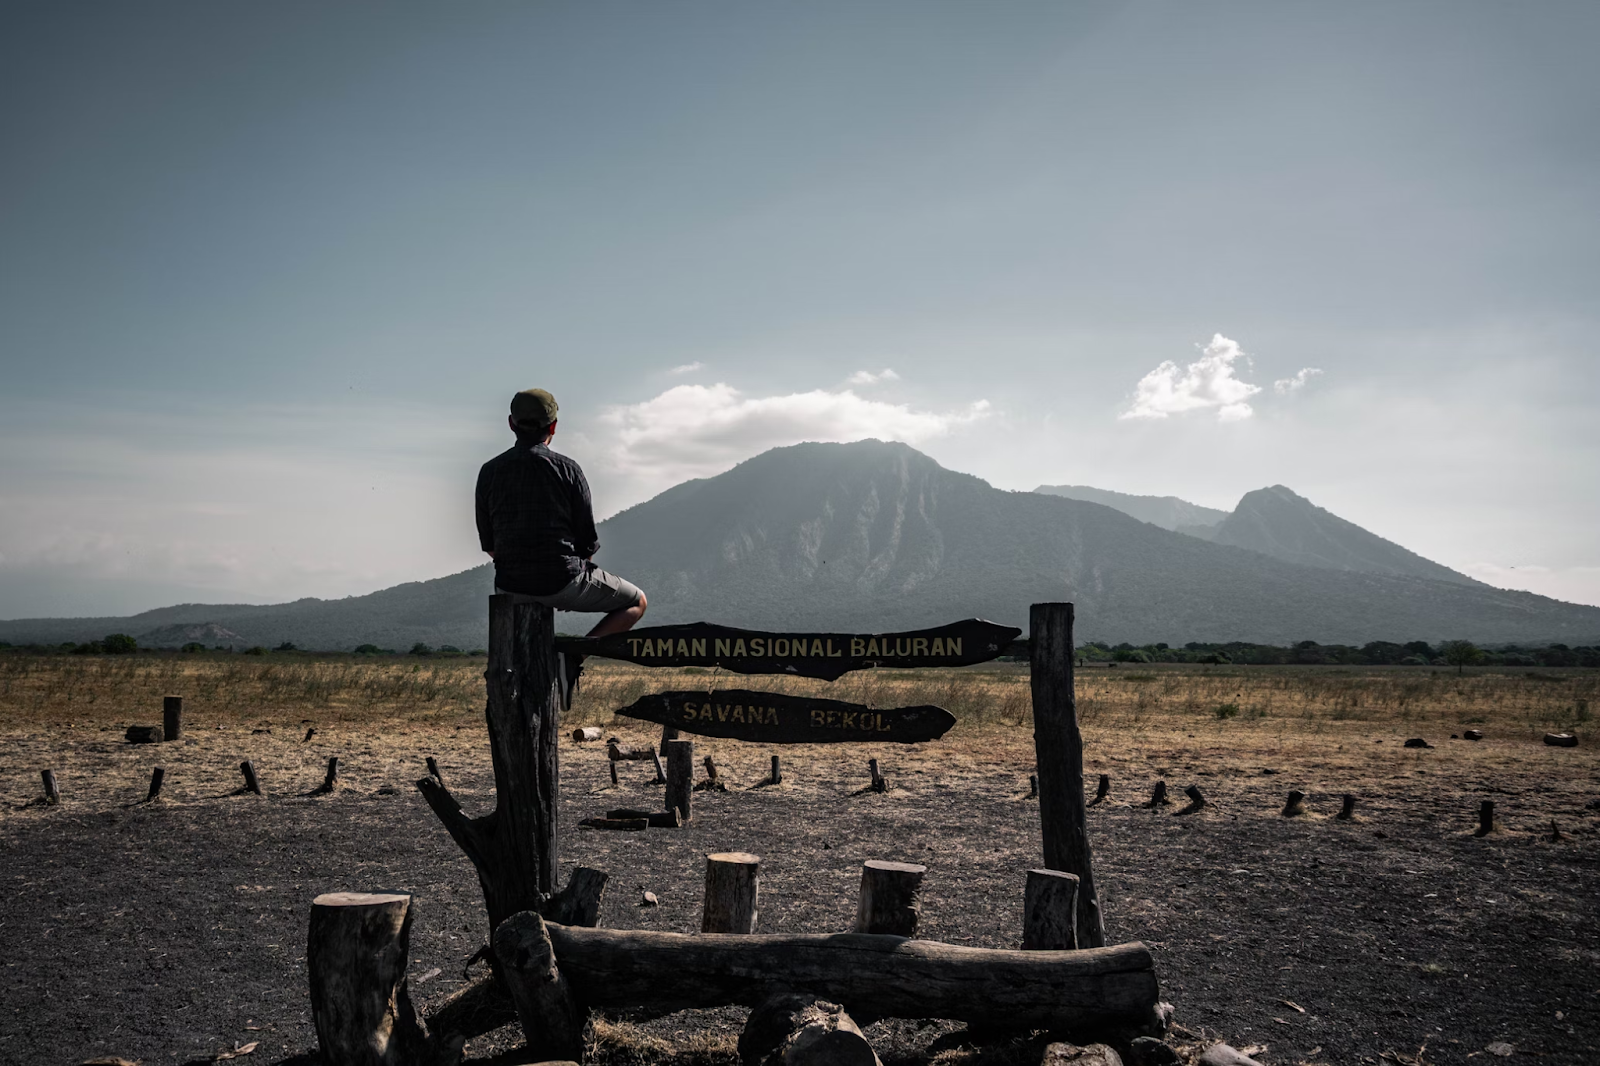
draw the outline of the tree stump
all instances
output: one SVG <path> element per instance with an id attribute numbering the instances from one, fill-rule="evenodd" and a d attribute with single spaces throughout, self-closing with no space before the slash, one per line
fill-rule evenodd
<path id="1" fill-rule="evenodd" d="M 921 865 L 875 860 L 863 862 L 854 932 L 888 934 L 906 937 L 914 937 L 920 915 L 920 887 L 927 868 Z"/>
<path id="2" fill-rule="evenodd" d="M 1097 805 L 1105 801 L 1109 794 L 1111 785 L 1111 780 L 1109 774 L 1100 774 L 1096 793 L 1089 805 Z"/>
<path id="3" fill-rule="evenodd" d="M 415 1017 L 407 990 L 406 971 L 412 913 L 409 895 L 340 892 L 320 895 L 312 903 L 306 958 L 310 985 L 311 1008 L 323 1062 L 340 1066 L 406 1066 L 423 1060 L 429 1045 Z"/>
<path id="4" fill-rule="evenodd" d="M 1165 780 L 1158 780 L 1153 788 L 1151 798 L 1144 806 L 1152 809 L 1164 805 L 1168 805 L 1170 801 L 1167 796 L 1167 786 Z"/>
<path id="5" fill-rule="evenodd" d="M 726 784 L 720 780 L 717 768 L 711 755 L 705 755 L 702 761 L 707 775 L 705 780 L 693 786 L 693 791 L 726 791 Z"/>
<path id="6" fill-rule="evenodd" d="M 45 795 L 45 801 L 47 805 L 56 805 L 60 803 L 60 794 L 55 775 L 52 769 L 44 769 L 40 771 Z"/>
<path id="7" fill-rule="evenodd" d="M 178 740 L 181 735 L 181 723 L 183 703 L 183 696 L 167 695 L 163 697 L 163 727 L 162 731 L 163 739 L 168 742 Z"/>
<path id="8" fill-rule="evenodd" d="M 1304 801 L 1305 797 L 1304 793 L 1298 790 L 1289 790 L 1286 803 L 1280 814 L 1285 817 L 1293 817 L 1305 814 Z"/>
<path id="9" fill-rule="evenodd" d="M 151 802 L 158 798 L 161 791 L 164 779 L 164 767 L 154 767 L 152 773 L 145 802 Z"/>
<path id="10" fill-rule="evenodd" d="M 127 728 L 125 732 L 125 740 L 129 743 L 138 744 L 162 742 L 163 737 L 162 727 L 152 726 L 134 725 Z"/>
<path id="11" fill-rule="evenodd" d="M 708 854 L 702 924 L 702 932 L 748 934 L 755 932 L 759 886 L 759 857 L 742 851 Z"/>
<path id="12" fill-rule="evenodd" d="M 1025 950 L 1074 950 L 1078 947 L 1077 932 L 1077 901 L 1080 881 L 1077 875 L 1048 869 L 1032 869 L 1027 872 L 1025 889 L 1023 937 L 1021 947 Z"/>
<path id="13" fill-rule="evenodd" d="M 1342 798 L 1342 804 L 1340 812 L 1335 817 L 1339 820 L 1351 820 L 1354 816 L 1354 812 L 1357 801 L 1357 797 L 1352 794 L 1344 794 Z"/>
<path id="14" fill-rule="evenodd" d="M 500 971 L 525 1033 L 528 1061 L 575 1060 L 582 1059 L 582 1037 L 586 1013 L 577 1002 L 567 981 L 563 977 L 543 918 L 537 912 L 526 911 L 513 915 L 494 929 L 493 950 L 501 965 Z"/>
<path id="15" fill-rule="evenodd" d="M 1494 832 L 1494 817 L 1495 803 L 1491 800 L 1484 800 L 1480 802 L 1479 815 L 1479 825 L 1474 834 L 1481 837 Z"/>
<path id="16" fill-rule="evenodd" d="M 240 763 L 239 768 L 245 783 L 241 791 L 261 795 L 262 793 L 258 777 L 251 761 L 245 760 Z"/>
<path id="17" fill-rule="evenodd" d="M 572 740 L 579 743 L 600 741 L 602 734 L 602 728 L 595 726 L 575 728 L 571 734 Z"/>
<path id="18" fill-rule="evenodd" d="M 691 796 L 693 791 L 694 753 L 694 741 L 674 739 L 666 742 L 667 750 L 665 805 L 668 810 L 677 810 L 684 821 L 688 821 L 692 816 Z"/>

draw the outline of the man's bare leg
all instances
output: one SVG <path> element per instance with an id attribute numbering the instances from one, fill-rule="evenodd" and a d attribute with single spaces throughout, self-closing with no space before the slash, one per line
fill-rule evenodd
<path id="1" fill-rule="evenodd" d="M 587 635 L 592 638 L 601 637 L 627 631 L 633 627 L 645 613 L 647 606 L 647 600 L 641 591 L 639 603 L 632 607 L 620 609 L 607 614 Z"/>

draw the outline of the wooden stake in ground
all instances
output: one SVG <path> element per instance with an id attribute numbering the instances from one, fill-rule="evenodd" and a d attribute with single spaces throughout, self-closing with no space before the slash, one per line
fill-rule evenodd
<path id="1" fill-rule="evenodd" d="M 854 932 L 887 934 L 906 937 L 914 937 L 920 915 L 920 887 L 927 868 L 921 865 L 869 859 L 863 864 Z"/>
<path id="2" fill-rule="evenodd" d="M 406 981 L 411 913 L 409 895 L 340 892 L 318 896 L 312 903 L 306 956 L 313 1020 L 317 1031 L 321 1061 L 346 1066 L 406 1066 L 423 1060 L 429 1049 L 410 1002 Z"/>
<path id="3" fill-rule="evenodd" d="M 493 948 L 528 1043 L 523 1061 L 582 1060 L 583 1032 L 586 1012 L 579 1006 L 561 973 L 544 920 L 538 913 L 529 911 L 513 915 L 494 930 Z"/>
<path id="4" fill-rule="evenodd" d="M 1335 817 L 1339 820 L 1348 820 L 1352 819 L 1354 815 L 1354 811 L 1357 801 L 1357 797 L 1352 794 L 1344 794 L 1342 798 L 1342 804 L 1340 812 Z"/>
<path id="5" fill-rule="evenodd" d="M 667 741 L 665 805 L 668 810 L 678 809 L 681 818 L 686 822 L 692 817 L 691 800 L 693 790 L 694 754 L 694 741 L 673 739 Z"/>
<path id="6" fill-rule="evenodd" d="M 168 742 L 178 740 L 181 735 L 181 723 L 183 703 L 183 697 L 176 695 L 165 695 L 163 699 L 163 739 Z"/>
<path id="7" fill-rule="evenodd" d="M 553 892 L 557 860 L 558 741 L 560 696 L 558 688 L 552 609 L 508 594 L 490 596 L 487 719 L 496 789 L 496 809 L 486 815 L 470 819 L 436 775 L 419 779 L 417 787 L 450 834 L 475 866 L 484 895 L 491 929 L 519 911 L 539 911 Z"/>
<path id="8" fill-rule="evenodd" d="M 870 781 L 869 790 L 878 793 L 885 793 L 888 788 L 886 778 L 881 774 L 876 758 L 871 758 L 868 762 Z"/>
<path id="9" fill-rule="evenodd" d="M 780 756 L 774 753 L 770 758 L 770 764 L 771 768 L 768 783 L 774 785 L 782 784 L 782 778 Z"/>
<path id="10" fill-rule="evenodd" d="M 246 760 L 241 762 L 239 768 L 245 780 L 243 791 L 258 795 L 262 795 L 260 784 L 255 770 L 251 761 Z"/>
<path id="11" fill-rule="evenodd" d="M 1076 716 L 1073 664 L 1073 605 L 1069 603 L 1043 603 L 1030 606 L 1030 649 L 1032 697 L 1045 867 L 1075 874 L 1080 878 L 1077 922 L 1080 947 L 1102 947 L 1105 943 L 1105 929 L 1092 874 L 1092 856 L 1087 834 L 1083 779 L 1082 739 Z"/>
<path id="12" fill-rule="evenodd" d="M 1305 794 L 1298 790 L 1289 790 L 1286 803 L 1281 813 L 1285 817 L 1294 817 L 1306 814 L 1304 803 Z"/>
<path id="13" fill-rule="evenodd" d="M 660 755 L 652 749 L 651 755 L 655 771 L 655 778 L 652 784 L 663 785 L 666 783 L 666 777 Z"/>
<path id="14" fill-rule="evenodd" d="M 1105 801 L 1109 794 L 1111 785 L 1111 780 L 1109 774 L 1100 774 L 1096 793 L 1093 799 L 1089 804 L 1091 806 L 1097 805 Z"/>
<path id="15" fill-rule="evenodd" d="M 318 795 L 325 795 L 333 793 L 337 787 L 338 769 L 338 756 L 329 756 L 324 782 L 312 793 Z"/>
<path id="16" fill-rule="evenodd" d="M 1167 796 L 1167 788 L 1165 780 L 1158 780 L 1153 788 L 1151 798 L 1144 806 L 1152 809 L 1156 807 L 1169 804 L 1170 802 Z"/>
<path id="17" fill-rule="evenodd" d="M 160 767 L 153 768 L 147 795 L 146 802 L 151 802 L 158 798 L 161 791 L 164 779 L 164 768 Z"/>
<path id="18" fill-rule="evenodd" d="M 1190 803 L 1187 808 L 1179 813 L 1191 813 L 1203 809 L 1207 804 L 1207 799 L 1198 785 L 1193 784 L 1185 788 L 1185 795 L 1189 797 Z"/>
<path id="19" fill-rule="evenodd" d="M 1479 825 L 1475 833 L 1478 837 L 1484 836 L 1494 832 L 1494 815 L 1495 805 L 1493 800 L 1484 800 L 1480 802 L 1479 815 Z"/>
<path id="20" fill-rule="evenodd" d="M 742 851 L 708 854 L 702 925 L 702 933 L 754 933 L 756 923 L 759 886 L 759 857 Z"/>
<path id="21" fill-rule="evenodd" d="M 1023 950 L 1073 950 L 1077 948 L 1077 902 L 1080 881 L 1077 876 L 1066 872 L 1043 869 L 1028 870 L 1026 879 L 1022 946 Z"/>
<path id="22" fill-rule="evenodd" d="M 1026 798 L 1034 799 L 1038 797 L 1038 779 L 1037 774 L 1029 775 L 1029 791 Z"/>
<path id="23" fill-rule="evenodd" d="M 44 769 L 40 771 L 45 795 L 45 802 L 49 805 L 56 805 L 60 803 L 60 794 L 55 775 L 52 769 Z"/>

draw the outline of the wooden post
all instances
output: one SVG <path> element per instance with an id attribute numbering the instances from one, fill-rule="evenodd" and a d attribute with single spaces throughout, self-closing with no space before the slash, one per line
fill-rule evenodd
<path id="1" fill-rule="evenodd" d="M 60 804 L 60 793 L 53 770 L 45 769 L 40 771 L 45 795 L 46 803 L 50 805 Z"/>
<path id="2" fill-rule="evenodd" d="M 652 784 L 660 785 L 665 784 L 667 780 L 659 753 L 652 749 L 651 754 L 655 771 L 655 779 Z"/>
<path id="3" fill-rule="evenodd" d="M 1305 814 L 1304 801 L 1305 797 L 1304 793 L 1298 790 L 1289 790 L 1286 803 L 1281 813 L 1283 817 L 1293 817 Z"/>
<path id="4" fill-rule="evenodd" d="M 163 741 L 174 741 L 180 738 L 183 701 L 183 697 L 176 695 L 165 695 L 163 699 Z"/>
<path id="5" fill-rule="evenodd" d="M 153 768 L 147 795 L 146 802 L 154 801 L 159 795 L 161 791 L 164 779 L 164 768 L 160 767 Z"/>
<path id="6" fill-rule="evenodd" d="M 1038 777 L 1036 773 L 1029 776 L 1029 790 L 1027 798 L 1038 798 Z"/>
<path id="7" fill-rule="evenodd" d="M 1350 794 L 1344 794 L 1342 800 L 1342 806 L 1340 811 L 1335 817 L 1339 820 L 1349 820 L 1353 817 L 1357 799 L 1356 795 Z"/>
<path id="8" fill-rule="evenodd" d="M 339 787 L 339 756 L 331 754 L 328 758 L 328 772 L 323 775 L 322 783 L 310 791 L 313 796 L 326 796 L 331 794 L 333 790 Z"/>
<path id="9" fill-rule="evenodd" d="M 708 854 L 702 925 L 702 932 L 750 934 L 755 931 L 759 886 L 759 857 L 742 851 Z"/>
<path id="10" fill-rule="evenodd" d="M 717 768 L 712 757 L 708 753 L 703 759 L 703 764 L 706 771 L 708 783 L 714 786 L 720 784 Z"/>
<path id="11" fill-rule="evenodd" d="M 680 739 L 680 734 L 678 728 L 673 726 L 663 725 L 661 738 L 659 746 L 658 754 L 665 757 L 668 753 L 668 745 L 669 741 Z"/>
<path id="12" fill-rule="evenodd" d="M 1078 877 L 1066 872 L 1044 869 L 1031 869 L 1026 874 L 1023 937 L 1021 947 L 1025 950 L 1072 950 L 1077 948 L 1077 904 L 1080 882 Z"/>
<path id="13" fill-rule="evenodd" d="M 243 790 L 257 795 L 262 795 L 260 784 L 255 770 L 251 761 L 246 760 L 241 762 L 239 768 L 245 782 Z"/>
<path id="14" fill-rule="evenodd" d="M 409 895 L 338 892 L 317 896 L 312 903 L 306 956 L 312 1011 L 322 1062 L 344 1066 L 403 1066 L 423 1060 L 428 1043 L 416 1021 L 406 984 L 411 913 Z"/>
<path id="15" fill-rule="evenodd" d="M 1158 780 L 1153 788 L 1151 798 L 1145 806 L 1152 809 L 1162 805 L 1168 805 L 1170 802 L 1167 796 L 1167 788 L 1165 780 Z"/>
<path id="16" fill-rule="evenodd" d="M 780 755 L 772 754 L 770 763 L 771 769 L 769 781 L 772 785 L 782 784 L 782 777 L 780 759 Z"/>
<path id="17" fill-rule="evenodd" d="M 436 760 L 434 756 L 427 756 L 426 761 L 427 773 L 442 787 L 444 784 L 441 773 Z"/>
<path id="18" fill-rule="evenodd" d="M 1030 649 L 1032 696 L 1044 860 L 1047 868 L 1075 874 L 1079 877 L 1078 946 L 1088 948 L 1105 945 L 1104 923 L 1092 875 L 1092 855 L 1087 833 L 1083 778 L 1082 740 L 1076 716 L 1073 665 L 1073 607 L 1072 603 L 1044 603 L 1030 605 Z"/>
<path id="19" fill-rule="evenodd" d="M 583 1030 L 586 1012 L 578 1004 L 567 981 L 562 977 L 545 922 L 538 913 L 529 911 L 513 915 L 495 929 L 493 939 L 494 954 L 501 962 L 501 971 L 527 1040 L 527 1051 L 518 1061 L 582 1060 Z"/>
<path id="20" fill-rule="evenodd" d="M 611 759 L 608 763 L 611 783 L 613 787 L 620 786 L 619 778 L 616 761 Z"/>
<path id="21" fill-rule="evenodd" d="M 914 937 L 920 915 L 920 887 L 927 868 L 921 865 L 875 860 L 863 862 L 858 901 L 858 908 L 853 931 L 859 933 L 879 933 L 907 937 Z"/>
<path id="22" fill-rule="evenodd" d="M 886 778 L 881 774 L 876 758 L 871 758 L 868 762 L 870 781 L 869 789 L 874 792 L 883 793 L 888 789 Z"/>
<path id="23" fill-rule="evenodd" d="M 491 929 L 519 911 L 540 911 L 553 892 L 557 865 L 558 727 L 560 700 L 554 645 L 553 610 L 508 594 L 490 596 L 487 717 L 497 801 L 492 813 L 470 819 L 434 773 L 416 782 L 419 791 L 476 868 L 484 895 Z"/>
<path id="24" fill-rule="evenodd" d="M 1099 774 L 1099 780 L 1096 795 L 1090 803 L 1091 806 L 1100 804 L 1108 797 L 1111 787 L 1109 774 Z"/>
<path id="25" fill-rule="evenodd" d="M 1185 793 L 1189 798 L 1191 802 L 1187 812 L 1197 811 L 1205 807 L 1207 803 L 1206 797 L 1200 788 L 1193 784 L 1185 788 Z"/>
<path id="26" fill-rule="evenodd" d="M 1474 835 L 1481 836 L 1488 835 L 1494 831 L 1494 815 L 1495 803 L 1491 800 L 1484 800 L 1480 802 L 1479 815 L 1479 825 Z"/>
<path id="27" fill-rule="evenodd" d="M 681 819 L 686 822 L 692 817 L 691 800 L 693 787 L 694 757 L 694 741 L 674 739 L 666 741 L 667 753 L 665 805 L 668 810 L 678 809 Z"/>

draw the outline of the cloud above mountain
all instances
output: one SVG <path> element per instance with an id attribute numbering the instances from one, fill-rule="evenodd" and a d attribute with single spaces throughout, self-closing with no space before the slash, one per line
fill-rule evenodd
<path id="1" fill-rule="evenodd" d="M 1161 419 L 1198 410 L 1215 410 L 1221 423 L 1251 418 L 1254 412 L 1248 400 L 1262 388 L 1237 377 L 1235 363 L 1242 358 L 1248 365 L 1249 359 L 1237 342 L 1219 333 L 1203 348 L 1201 358 L 1182 368 L 1174 361 L 1165 361 L 1137 382 L 1132 403 L 1119 417 L 1124 420 Z"/>
<path id="2" fill-rule="evenodd" d="M 991 416 L 991 406 L 982 399 L 962 409 L 935 411 L 861 397 L 848 388 L 837 391 L 823 389 L 768 396 L 749 396 L 727 383 L 709 385 L 678 385 L 642 402 L 611 407 L 600 417 L 612 443 L 605 458 L 609 472 L 650 495 L 687 479 L 711 476 L 767 449 L 803 442 L 846 442 L 874 438 L 919 444 Z"/>

